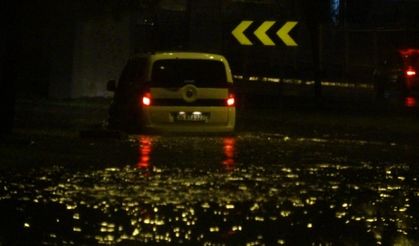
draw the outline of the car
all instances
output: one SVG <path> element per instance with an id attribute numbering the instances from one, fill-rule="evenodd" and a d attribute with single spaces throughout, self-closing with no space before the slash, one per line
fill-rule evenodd
<path id="1" fill-rule="evenodd" d="M 107 90 L 114 92 L 113 100 L 110 106 L 108 125 L 110 129 L 117 129 L 126 131 L 147 132 L 234 132 L 236 117 L 236 102 L 233 90 L 233 76 L 228 62 L 224 56 L 218 54 L 195 52 L 176 51 L 178 52 L 157 52 L 136 55 L 130 59 L 125 66 L 118 81 L 112 80 L 107 83 Z"/>
<path id="2" fill-rule="evenodd" d="M 419 78 L 417 74 L 419 67 L 419 49 L 411 48 L 401 49 L 388 55 L 378 67 L 374 70 L 374 87 L 377 98 L 382 99 L 387 99 L 394 96 L 403 100 L 416 97 L 419 95 Z"/>

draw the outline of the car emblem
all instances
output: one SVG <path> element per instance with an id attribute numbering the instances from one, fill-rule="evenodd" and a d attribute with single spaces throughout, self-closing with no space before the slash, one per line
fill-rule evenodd
<path id="1" fill-rule="evenodd" d="M 182 88 L 182 97 L 186 102 L 191 103 L 197 100 L 198 94 L 198 88 L 196 86 L 192 85 L 187 85 Z"/>
<path id="2" fill-rule="evenodd" d="M 193 92 L 195 91 L 190 88 L 188 88 L 188 90 L 186 92 L 186 97 L 191 98 L 193 97 L 195 93 Z"/>

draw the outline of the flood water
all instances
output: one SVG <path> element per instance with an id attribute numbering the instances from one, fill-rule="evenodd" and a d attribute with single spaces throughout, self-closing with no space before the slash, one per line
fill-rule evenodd
<path id="1" fill-rule="evenodd" d="M 92 165 L 70 165 L 47 159 L 50 164 L 24 168 L 4 169 L 0 170 L 0 244 L 88 245 L 97 244 L 137 245 L 141 243 L 180 243 L 212 245 L 272 245 L 417 245 L 419 241 L 419 171 L 416 155 L 418 148 L 391 142 L 372 142 L 353 139 L 315 138 L 296 138 L 279 134 L 241 133 L 235 136 L 128 136 L 123 146 L 111 141 L 92 149 L 106 157 L 116 155 L 128 148 L 137 154 L 117 164 L 111 162 L 100 164 L 92 161 Z"/>

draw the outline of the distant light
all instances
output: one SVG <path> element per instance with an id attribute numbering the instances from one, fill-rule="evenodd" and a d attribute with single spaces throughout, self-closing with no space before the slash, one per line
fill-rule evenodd
<path id="1" fill-rule="evenodd" d="M 405 106 L 408 107 L 415 107 L 417 104 L 416 99 L 413 97 L 406 97 L 405 102 Z"/>
<path id="2" fill-rule="evenodd" d="M 339 17 L 341 14 L 341 0 L 330 0 L 330 13 L 333 24 L 337 25 L 339 21 Z"/>

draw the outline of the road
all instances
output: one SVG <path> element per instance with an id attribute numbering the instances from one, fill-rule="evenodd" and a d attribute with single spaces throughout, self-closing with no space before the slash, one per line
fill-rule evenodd
<path id="1" fill-rule="evenodd" d="M 335 110 L 329 107 L 315 110 L 309 105 L 290 109 L 287 103 L 275 110 L 250 108 L 240 114 L 237 134 L 229 136 L 147 135 L 115 135 L 98 132 L 80 136 L 80 128 L 93 125 L 90 117 L 97 120 L 104 116 L 102 103 L 71 103 L 63 102 L 48 104 L 24 102 L 18 109 L 18 126 L 15 134 L 2 142 L 0 149 L 2 164 L 0 171 L 0 244 L 88 245 L 101 244 L 134 245 L 147 242 L 170 243 L 249 245 L 283 244 L 288 245 L 415 245 L 419 244 L 418 221 L 419 191 L 418 142 L 409 136 L 418 132 L 416 112 L 408 111 L 402 113 L 384 110 L 358 109 Z"/>

